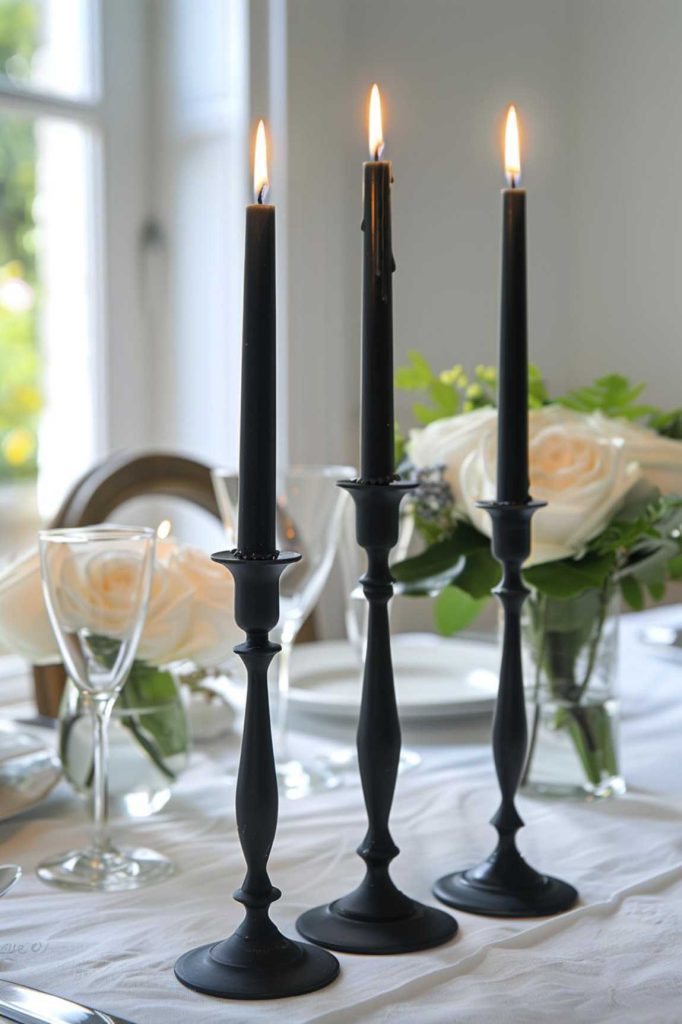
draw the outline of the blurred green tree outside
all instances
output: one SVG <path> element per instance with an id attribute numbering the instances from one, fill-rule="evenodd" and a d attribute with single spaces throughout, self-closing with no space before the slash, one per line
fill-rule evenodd
<path id="1" fill-rule="evenodd" d="M 0 481 L 35 476 L 36 470 L 38 420 L 41 408 L 40 377 L 41 373 L 38 331 L 38 290 L 34 212 L 37 156 L 34 121 L 5 113 L 0 114 Z M 0 0 L 0 76 L 15 82 L 28 77 L 31 61 L 40 43 L 39 11 L 33 0 Z"/>

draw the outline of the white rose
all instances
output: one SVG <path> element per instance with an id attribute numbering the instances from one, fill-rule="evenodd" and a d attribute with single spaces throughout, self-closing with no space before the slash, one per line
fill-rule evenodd
<path id="1" fill-rule="evenodd" d="M 533 521 L 531 565 L 574 556 L 580 553 L 585 544 L 604 529 L 630 489 L 643 476 L 632 450 L 618 433 L 604 427 L 611 422 L 604 417 L 595 418 L 553 404 L 529 413 L 529 471 L 532 497 L 548 502 L 548 507 L 539 511 Z M 492 408 L 436 422 L 411 435 L 408 451 L 415 465 L 423 469 L 435 464 L 445 464 L 445 477 L 452 488 L 458 508 L 482 533 L 491 536 L 491 521 L 487 512 L 476 507 L 476 501 L 494 499 L 496 491 L 497 413 Z"/>
<path id="2" fill-rule="evenodd" d="M 662 494 L 673 494 L 682 495 L 682 441 L 659 435 L 652 429 L 621 419 L 609 418 L 600 413 L 593 413 L 589 419 L 604 436 L 623 439 L 627 458 L 637 461 L 647 481 L 660 490 Z"/>
<path id="3" fill-rule="evenodd" d="M 35 549 L 0 572 L 0 640 L 7 649 L 36 665 L 54 664 L 60 660 L 59 649 L 46 611 L 42 591 L 39 552 Z"/>
<path id="4" fill-rule="evenodd" d="M 137 654 L 156 666 L 187 659 L 212 667 L 222 661 L 241 637 L 233 619 L 234 587 L 231 575 L 200 550 L 179 547 L 174 541 L 158 542 L 151 595 L 144 627 Z M 0 640 L 8 649 L 35 664 L 49 664 L 60 661 L 59 649 L 50 624 L 43 598 L 38 551 L 34 551 L 0 573 Z M 120 556 L 111 561 L 98 554 L 69 572 L 69 615 L 84 622 L 93 587 L 100 597 L 97 620 L 98 628 L 112 632 L 120 628 L 125 605 L 124 592 L 130 568 Z"/>
<path id="5" fill-rule="evenodd" d="M 191 622 L 184 646 L 179 649 L 178 657 L 191 660 L 204 667 L 213 667 L 221 663 L 243 637 L 234 620 L 234 581 L 231 573 L 222 566 L 214 562 L 203 551 L 190 547 L 178 548 L 170 560 L 170 569 L 192 587 L 194 595 L 191 608 Z"/>
<path id="6" fill-rule="evenodd" d="M 444 476 L 451 488 L 457 505 L 463 511 L 465 507 L 465 497 L 462 492 L 460 474 L 463 461 L 476 447 L 483 429 L 490 423 L 496 423 L 497 417 L 496 410 L 488 407 L 473 411 L 469 413 L 438 420 L 421 429 L 411 431 L 407 447 L 408 454 L 414 466 L 423 469 L 441 465 L 445 467 Z"/>
<path id="7" fill-rule="evenodd" d="M 183 649 L 191 628 L 192 606 L 194 599 L 194 590 L 181 575 L 173 571 L 171 563 L 178 545 L 173 541 L 157 542 L 153 580 L 145 623 L 136 656 L 154 665 L 167 665 L 179 659 L 177 652 Z"/>
<path id="8" fill-rule="evenodd" d="M 84 627 L 92 634 L 118 638 L 130 636 L 138 619 L 138 611 L 150 557 L 142 552 L 120 551 L 102 541 L 80 549 L 67 545 L 57 545 L 49 552 L 50 564 L 50 588 L 58 604 L 58 618 L 63 627 L 74 632 Z"/>

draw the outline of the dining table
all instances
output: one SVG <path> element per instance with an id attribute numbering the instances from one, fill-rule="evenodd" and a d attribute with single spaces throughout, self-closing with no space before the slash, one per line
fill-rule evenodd
<path id="1" fill-rule="evenodd" d="M 49 853 L 80 845 L 88 828 L 85 807 L 63 779 L 42 803 L 0 824 L 0 861 L 21 864 L 24 878 L 0 903 L 0 977 L 58 994 L 140 1024 L 251 1024 L 282 1019 L 291 1024 L 494 1024 L 682 1022 L 682 650 L 655 649 L 642 641 L 648 626 L 682 625 L 682 606 L 669 606 L 622 617 L 619 655 L 622 761 L 627 793 L 615 798 L 567 799 L 519 795 L 518 805 L 527 826 L 519 834 L 519 847 L 534 866 L 573 883 L 581 896 L 571 911 L 545 919 L 504 919 L 454 912 L 460 927 L 453 941 L 432 950 L 405 955 L 369 956 L 339 954 L 341 974 L 330 987 L 301 997 L 264 1002 L 223 1001 L 188 990 L 174 978 L 173 963 L 186 949 L 227 936 L 241 920 L 242 908 L 231 898 L 244 872 L 234 813 L 234 769 L 238 756 L 238 735 L 196 746 L 167 806 L 146 819 L 115 821 L 113 835 L 165 852 L 178 867 L 174 877 L 139 891 L 116 893 L 72 892 L 45 887 L 35 875 L 36 864 Z M 490 713 L 425 723 L 405 722 L 403 742 L 421 755 L 421 764 L 399 777 L 391 819 L 393 836 L 401 851 L 392 868 L 395 881 L 412 896 L 435 906 L 431 885 L 443 874 L 478 862 L 494 845 L 494 833 L 488 822 L 499 801 L 490 745 Z M 280 800 L 279 825 L 270 860 L 270 878 L 284 893 L 271 910 L 279 928 L 293 936 L 297 916 L 308 907 L 339 897 L 359 882 L 363 867 L 355 851 L 366 825 L 360 782 L 352 778 L 345 785 L 298 800 Z M 289 747 L 300 755 L 326 750 L 349 739 L 295 719 Z"/>

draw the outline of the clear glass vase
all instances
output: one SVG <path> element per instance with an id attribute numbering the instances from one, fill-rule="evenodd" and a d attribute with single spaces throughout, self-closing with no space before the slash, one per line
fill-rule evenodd
<path id="1" fill-rule="evenodd" d="M 160 810 L 170 798 L 172 785 L 187 763 L 189 750 L 189 733 L 186 709 L 181 698 L 180 686 L 173 672 L 136 661 L 114 706 L 109 728 L 109 800 L 112 813 L 134 817 L 146 817 Z M 67 680 L 61 705 L 59 723 L 59 751 L 66 778 L 80 795 L 91 798 L 93 774 L 93 743 L 91 697 Z"/>
<path id="2" fill-rule="evenodd" d="M 524 664 L 528 726 L 528 754 L 521 785 L 527 791 L 550 796 L 604 797 L 623 794 L 626 787 L 620 771 L 618 727 L 619 705 L 616 694 L 619 602 L 617 588 L 609 581 L 605 587 L 590 589 L 573 598 L 560 599 L 533 592 L 525 602 L 523 620 Z"/>

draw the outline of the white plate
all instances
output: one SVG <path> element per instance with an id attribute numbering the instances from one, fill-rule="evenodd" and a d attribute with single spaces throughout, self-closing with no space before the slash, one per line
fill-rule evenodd
<path id="1" fill-rule="evenodd" d="M 403 720 L 419 720 L 486 713 L 493 709 L 497 691 L 499 652 L 494 644 L 469 640 L 445 640 L 429 635 L 410 634 L 395 637 L 393 643 L 393 662 L 400 713 Z M 361 688 L 361 667 L 354 651 L 346 641 L 306 643 L 295 648 L 292 658 L 290 696 L 291 706 L 307 713 L 342 719 L 357 719 Z"/>
<path id="2" fill-rule="evenodd" d="M 61 774 L 61 766 L 59 760 L 44 744 L 38 736 L 11 722 L 0 719 L 0 822 L 12 817 L 39 803 L 53 789 Z"/>

